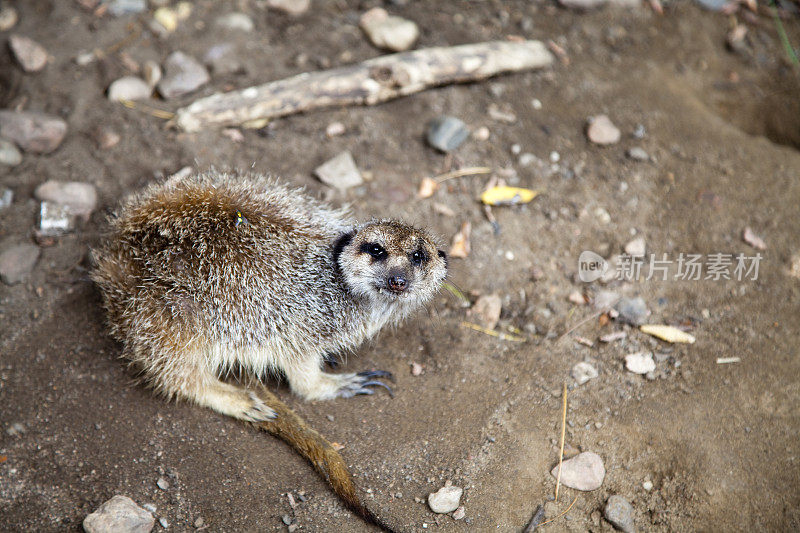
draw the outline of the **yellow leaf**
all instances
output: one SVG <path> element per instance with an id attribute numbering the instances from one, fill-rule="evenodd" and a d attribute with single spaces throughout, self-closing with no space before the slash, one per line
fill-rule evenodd
<path id="1" fill-rule="evenodd" d="M 695 337 L 679 329 L 672 326 L 664 325 L 649 324 L 640 326 L 640 330 L 645 333 L 671 343 L 687 343 L 691 344 L 695 342 Z"/>
<path id="2" fill-rule="evenodd" d="M 493 206 L 512 205 L 531 202 L 538 194 L 538 191 L 516 187 L 502 186 L 496 186 L 484 191 L 481 196 L 481 200 L 485 204 Z"/>

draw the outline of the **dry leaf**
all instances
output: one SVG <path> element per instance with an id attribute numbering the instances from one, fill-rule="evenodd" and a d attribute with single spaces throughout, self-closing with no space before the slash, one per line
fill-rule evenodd
<path id="1" fill-rule="evenodd" d="M 665 341 L 672 343 L 687 343 L 691 344 L 695 342 L 695 337 L 679 329 L 672 326 L 664 325 L 649 324 L 640 326 L 640 330 L 645 333 Z"/>
<path id="2" fill-rule="evenodd" d="M 452 245 L 449 251 L 449 256 L 453 258 L 465 258 L 469 255 L 471 247 L 470 242 L 471 225 L 469 221 L 467 221 L 462 224 L 461 229 L 453 238 Z"/>
<path id="3" fill-rule="evenodd" d="M 760 237 L 754 233 L 750 227 L 745 227 L 743 234 L 743 240 L 748 244 L 754 248 L 761 250 L 766 250 L 766 244 L 764 240 Z"/>
<path id="4" fill-rule="evenodd" d="M 497 186 L 488 189 L 481 194 L 481 199 L 484 204 L 495 206 L 508 205 L 513 205 L 523 203 L 528 203 L 538 195 L 538 191 L 516 187 L 502 186 Z"/>
<path id="5" fill-rule="evenodd" d="M 502 301 L 497 292 L 489 295 L 484 295 L 478 298 L 474 305 L 470 310 L 470 314 L 476 315 L 481 321 L 486 328 L 491 330 L 495 328 L 499 320 L 502 307 Z"/>
<path id="6" fill-rule="evenodd" d="M 421 181 L 417 196 L 419 199 L 423 199 L 431 197 L 439 188 L 439 184 L 431 178 L 427 177 Z"/>

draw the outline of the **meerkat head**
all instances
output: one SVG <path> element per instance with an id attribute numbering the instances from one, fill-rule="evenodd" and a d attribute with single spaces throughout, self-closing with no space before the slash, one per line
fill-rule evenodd
<path id="1" fill-rule="evenodd" d="M 379 221 L 368 223 L 341 237 L 334 250 L 335 260 L 347 286 L 355 294 L 377 301 L 413 304 L 421 304 L 429 300 L 440 287 L 447 274 L 447 260 L 445 252 L 437 249 L 432 239 L 424 232 L 411 226 L 395 221 Z"/>

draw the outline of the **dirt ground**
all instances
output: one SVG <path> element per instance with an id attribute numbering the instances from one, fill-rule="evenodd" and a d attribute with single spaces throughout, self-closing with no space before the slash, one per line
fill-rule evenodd
<path id="1" fill-rule="evenodd" d="M 692 2 L 668 2 L 662 17 L 647 6 L 580 12 L 547 1 L 387 2 L 389 11 L 416 21 L 422 30 L 417 47 L 458 44 L 518 36 L 556 42 L 570 57 L 547 71 L 501 76 L 485 82 L 439 88 L 373 107 L 330 109 L 277 120 L 261 130 L 244 130 L 241 144 L 213 130 L 190 135 L 165 128 L 162 119 L 110 102 L 103 93 L 111 81 L 128 74 L 120 50 L 138 63 L 181 50 L 200 58 L 214 43 L 234 43 L 243 70 L 215 77 L 200 93 L 243 87 L 309 70 L 352 63 L 378 55 L 357 27 L 359 14 L 379 2 L 313 1 L 310 11 L 295 19 L 251 1 L 195 3 L 192 15 L 164 40 L 144 32 L 88 66 L 75 65 L 78 53 L 117 44 L 153 14 L 96 17 L 73 1 L 12 1 L 20 16 L 13 31 L 36 39 L 53 55 L 43 73 L 23 74 L 5 47 L 0 54 L 0 107 L 47 111 L 65 118 L 70 128 L 60 149 L 48 155 L 25 154 L 22 165 L 0 169 L 0 185 L 14 190 L 15 203 L 0 212 L 0 242 L 32 242 L 39 207 L 32 191 L 48 179 L 96 184 L 102 204 L 87 223 L 46 247 L 26 282 L 0 289 L 0 531 L 78 531 L 85 516 L 116 493 L 153 506 L 174 531 L 191 531 L 199 517 L 210 531 L 282 531 L 286 514 L 304 531 L 362 531 L 368 528 L 346 511 L 311 468 L 282 442 L 208 410 L 164 402 L 134 383 L 117 344 L 106 336 L 98 291 L 88 280 L 89 250 L 102 239 L 106 213 L 126 194 L 186 166 L 244 169 L 276 174 L 338 204 L 351 203 L 359 218 L 396 217 L 431 228 L 446 244 L 465 220 L 472 222 L 472 253 L 452 262 L 451 280 L 471 297 L 496 292 L 504 299 L 500 330 L 513 325 L 529 339 L 524 344 L 491 337 L 460 325 L 475 319 L 445 290 L 430 307 L 393 331 L 386 331 L 347 360 L 346 370 L 387 369 L 397 375 L 396 394 L 312 403 L 299 402 L 278 380 L 268 385 L 342 450 L 369 505 L 401 531 L 521 531 L 537 506 L 552 499 L 556 480 L 548 473 L 558 460 L 562 382 L 570 384 L 566 434 L 567 452 L 592 450 L 602 457 L 607 473 L 601 488 L 587 493 L 564 488 L 554 513 L 576 499 L 569 512 L 541 529 L 555 531 L 612 531 L 601 515 L 606 498 L 617 493 L 631 501 L 639 530 L 668 531 L 800 530 L 800 280 L 789 274 L 793 255 L 800 253 L 800 93 L 771 18 L 706 12 Z M 583 283 L 575 276 L 581 250 L 617 255 L 634 234 L 645 237 L 648 251 L 674 259 L 681 253 L 757 253 L 741 239 L 747 225 L 767 241 L 757 281 L 658 281 Z M 414 198 L 419 179 L 442 172 L 446 158 L 424 143 L 426 122 L 445 112 L 491 132 L 488 141 L 470 139 L 455 152 L 453 165 L 499 168 L 513 184 L 543 191 L 527 206 L 493 209 L 501 231 L 496 235 L 477 200 L 486 177 L 460 177 L 425 201 Z M 693 324 L 694 345 L 666 345 L 616 321 L 602 326 L 591 307 L 567 300 L 575 289 L 591 296 L 604 289 L 645 298 L 653 323 Z M 372 181 L 345 194 L 334 193 L 312 176 L 314 167 L 346 149 Z M 465 519 L 433 514 L 423 500 L 449 480 L 464 489 Z M 590 144 L 584 135 L 587 117 L 605 112 L 622 131 L 622 141 L 606 148 Z M 249 14 L 257 24 L 254 33 L 225 33 L 210 22 L 235 8 Z M 659 362 L 651 379 L 625 371 L 625 354 L 653 350 Z M 724 44 L 734 18 L 749 28 L 745 49 L 734 53 Z M 591 361 L 599 377 L 577 387 L 569 372 L 579 361 Z M 123 140 L 114 148 L 99 149 L 93 135 L 99 124 L 118 132 Z M 505 105 L 518 116 L 513 124 L 491 119 L 489 104 Z M 515 144 L 547 163 L 523 166 L 510 148 Z M 172 111 L 197 95 L 174 101 L 151 100 L 151 106 Z M 327 139 L 325 127 L 338 120 L 346 126 L 346 134 Z M 604 345 L 598 336 L 626 330 L 627 340 Z M 797 18 L 785 20 L 790 40 L 800 42 Z M 637 145 L 652 159 L 636 162 L 624 154 Z M 307 498 L 292 512 L 286 493 Z M 448 205 L 456 216 L 440 215 L 433 202 Z M 717 364 L 718 357 L 740 357 L 740 363 Z M 411 375 L 411 362 L 424 366 L 422 375 Z M 561 157 L 553 171 L 549 158 L 554 150 Z M 166 491 L 155 484 L 162 476 L 170 482 Z"/>

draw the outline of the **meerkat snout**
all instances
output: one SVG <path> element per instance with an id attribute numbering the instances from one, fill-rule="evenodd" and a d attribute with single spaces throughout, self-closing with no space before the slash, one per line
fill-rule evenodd
<path id="1" fill-rule="evenodd" d="M 393 292 L 397 294 L 401 294 L 406 288 L 408 284 L 405 274 L 401 273 L 391 273 L 387 279 L 387 285 L 389 289 Z"/>

